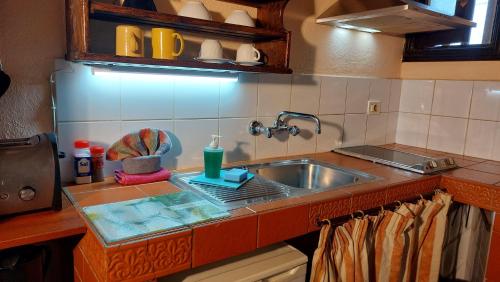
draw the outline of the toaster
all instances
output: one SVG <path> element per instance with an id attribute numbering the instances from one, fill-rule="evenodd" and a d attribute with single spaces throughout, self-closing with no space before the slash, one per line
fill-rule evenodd
<path id="1" fill-rule="evenodd" d="M 0 216 L 8 215 L 27 212 L 44 209 L 60 210 L 62 205 L 61 196 L 61 185 L 59 165 L 59 160 L 56 137 L 54 133 L 45 133 L 28 138 L 0 140 Z"/>

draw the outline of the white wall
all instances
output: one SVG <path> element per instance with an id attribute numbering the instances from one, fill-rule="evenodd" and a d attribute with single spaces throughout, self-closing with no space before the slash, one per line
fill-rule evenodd
<path id="1" fill-rule="evenodd" d="M 88 139 L 95 144 L 108 146 L 126 134 L 144 127 L 154 127 L 167 130 L 174 143 L 174 149 L 165 157 L 164 166 L 173 169 L 202 166 L 202 149 L 209 143 L 211 134 L 222 134 L 222 145 L 225 149 L 225 162 L 327 151 L 342 145 L 381 144 L 394 142 L 400 90 L 400 81 L 394 80 L 303 75 L 243 74 L 238 83 L 202 82 L 195 79 L 184 81 L 176 81 L 160 76 L 138 76 L 124 74 L 102 77 L 93 75 L 90 67 L 59 60 L 56 68 L 63 70 L 57 73 L 57 93 L 60 149 L 70 153 L 74 139 Z M 303 131 L 299 136 L 290 137 L 286 134 L 268 139 L 263 136 L 253 137 L 246 131 L 250 120 L 258 119 L 269 127 L 277 113 L 284 110 L 298 111 L 319 115 L 323 123 L 323 133 L 316 136 L 312 122 L 292 120 L 292 124 L 298 125 Z M 368 99 L 381 100 L 383 113 L 379 115 L 365 115 Z M 61 162 L 64 180 L 71 180 L 71 162 L 69 157 Z M 119 163 L 106 163 L 108 176 L 113 169 L 119 167 Z"/>

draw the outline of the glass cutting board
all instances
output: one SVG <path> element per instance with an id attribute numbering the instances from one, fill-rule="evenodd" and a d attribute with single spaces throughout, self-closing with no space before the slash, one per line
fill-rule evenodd
<path id="1" fill-rule="evenodd" d="M 191 192 L 185 191 L 176 193 L 159 196 L 93 206 L 85 207 L 82 209 L 84 213 L 100 234 L 107 243 L 111 243 L 142 236 L 171 229 L 182 227 L 188 225 L 225 217 L 231 215 L 226 210 L 219 207 Z"/>

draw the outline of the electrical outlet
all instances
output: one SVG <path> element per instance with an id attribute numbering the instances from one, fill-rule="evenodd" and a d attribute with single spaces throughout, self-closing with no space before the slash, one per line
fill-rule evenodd
<path id="1" fill-rule="evenodd" d="M 368 101 L 367 114 L 371 115 L 372 114 L 380 114 L 381 112 L 381 102 L 379 101 Z"/>

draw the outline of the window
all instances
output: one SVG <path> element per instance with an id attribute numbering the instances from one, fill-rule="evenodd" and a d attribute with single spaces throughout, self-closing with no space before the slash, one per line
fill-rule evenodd
<path id="1" fill-rule="evenodd" d="M 448 4 L 455 1 L 443 0 L 434 0 L 429 3 L 432 8 L 448 14 L 453 14 L 474 21 L 478 26 L 468 29 L 462 29 L 407 35 L 403 61 L 440 61 L 463 60 L 500 60 L 500 0 L 459 0 L 455 8 L 454 12 L 450 12 L 453 8 Z"/>

